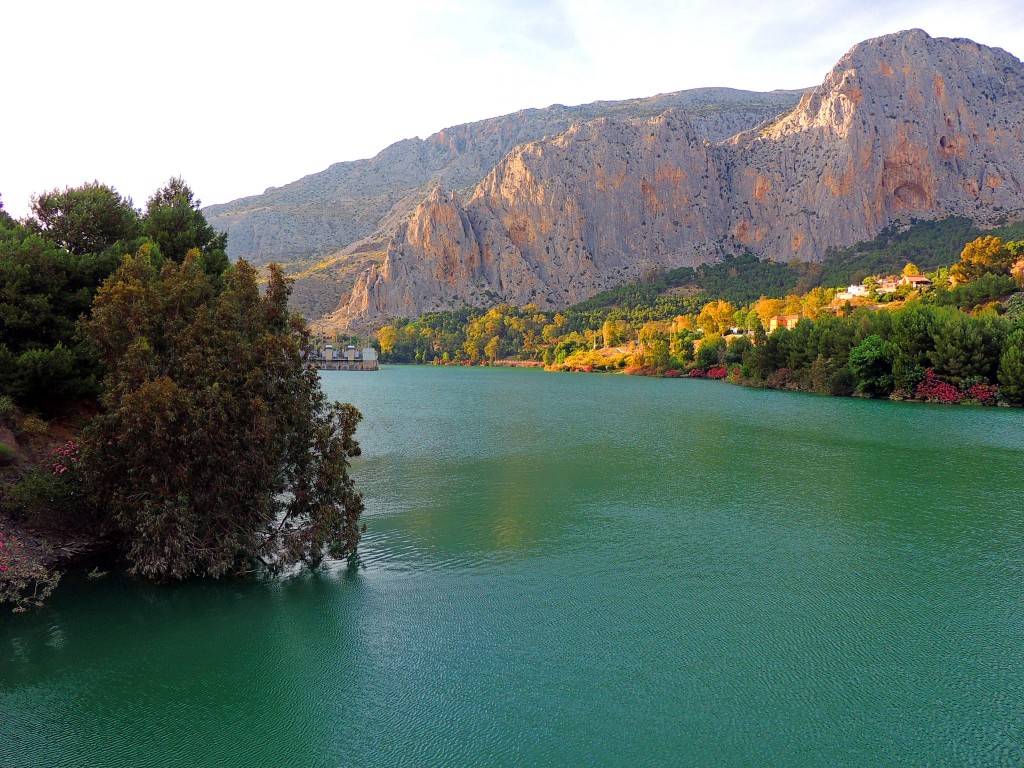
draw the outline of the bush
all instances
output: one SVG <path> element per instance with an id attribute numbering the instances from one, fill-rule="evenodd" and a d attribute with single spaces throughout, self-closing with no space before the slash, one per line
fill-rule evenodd
<path id="1" fill-rule="evenodd" d="M 0 395 L 0 423 L 11 424 L 18 415 L 18 410 L 12 397 L 8 395 Z"/>
<path id="2" fill-rule="evenodd" d="M 810 386 L 813 391 L 819 394 L 836 396 L 841 395 L 850 395 L 853 390 L 853 376 L 848 366 L 837 361 L 837 360 L 819 355 L 811 366 L 810 379 Z"/>
<path id="3" fill-rule="evenodd" d="M 48 469 L 36 468 L 27 473 L 22 480 L 10 488 L 5 499 L 5 504 L 14 519 L 35 528 L 65 530 L 79 526 L 82 522 L 84 497 L 80 484 L 66 477 L 56 476 Z"/>
<path id="4" fill-rule="evenodd" d="M 16 454 L 13 448 L 2 442 L 0 442 L 0 466 L 10 463 L 14 460 Z"/>
<path id="5" fill-rule="evenodd" d="M 889 394 L 889 399 L 895 401 L 903 401 L 911 398 L 911 393 L 907 390 L 901 387 L 898 387 Z"/>
<path id="6" fill-rule="evenodd" d="M 957 387 L 941 380 L 932 369 L 928 369 L 923 380 L 919 384 L 915 393 L 917 398 L 929 402 L 948 404 L 958 404 L 965 398 Z"/>
<path id="7" fill-rule="evenodd" d="M 26 523 L 35 528 L 65 531 L 79 528 L 94 521 L 79 470 L 80 448 L 75 441 L 68 442 L 52 450 L 39 466 L 29 471 L 22 480 L 9 489 L 6 500 L 7 507 L 16 520 Z"/>
<path id="8" fill-rule="evenodd" d="M 997 386 L 985 383 L 977 383 L 968 388 L 965 393 L 965 399 L 975 401 L 982 405 L 989 406 L 993 406 L 997 404 L 999 396 L 999 391 Z"/>
<path id="9" fill-rule="evenodd" d="M 793 388 L 797 377 L 791 369 L 783 367 L 778 369 L 769 375 L 766 384 L 769 388 L 776 389 L 784 389 Z"/>
<path id="10" fill-rule="evenodd" d="M 18 426 L 19 431 L 31 438 L 41 437 L 47 433 L 49 427 L 48 422 L 33 414 L 23 418 Z"/>
<path id="11" fill-rule="evenodd" d="M 46 567 L 26 554 L 20 540 L 12 535 L 6 535 L 0 530 L 0 604 L 7 603 L 12 605 L 13 612 L 18 613 L 26 611 L 30 608 L 40 606 L 53 591 L 60 579 L 60 574 L 49 571 Z"/>
<path id="12" fill-rule="evenodd" d="M 563 363 L 567 369 L 579 371 L 588 368 L 592 371 L 597 370 L 609 370 L 617 368 L 625 361 L 625 355 L 606 357 L 593 350 L 583 350 L 566 357 Z"/>
<path id="13" fill-rule="evenodd" d="M 70 472 L 73 474 L 80 459 L 81 449 L 74 440 L 68 440 L 65 444 L 54 449 L 50 453 L 45 463 L 52 476 L 61 477 Z"/>
<path id="14" fill-rule="evenodd" d="M 651 366 L 633 364 L 626 367 L 624 373 L 628 375 L 651 376 L 657 376 L 658 372 L 657 370 Z"/>
<path id="15" fill-rule="evenodd" d="M 726 344 L 723 338 L 717 335 L 706 336 L 696 354 L 696 363 L 699 368 L 707 368 L 715 366 L 720 362 L 726 350 Z"/>
<path id="16" fill-rule="evenodd" d="M 1024 317 L 1024 292 L 1019 292 L 1012 295 L 1007 301 L 1005 307 L 1005 316 L 1012 320 L 1017 320 Z"/>

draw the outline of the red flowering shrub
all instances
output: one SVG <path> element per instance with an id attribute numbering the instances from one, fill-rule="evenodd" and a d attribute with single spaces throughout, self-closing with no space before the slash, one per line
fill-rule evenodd
<path id="1" fill-rule="evenodd" d="M 681 372 L 676 369 L 669 369 L 664 372 L 663 376 L 667 378 L 677 378 L 681 376 Z"/>
<path id="2" fill-rule="evenodd" d="M 948 404 L 958 404 L 964 399 L 964 395 L 953 385 L 941 380 L 935 373 L 933 369 L 928 369 L 923 380 L 918 385 L 914 395 L 919 399 L 929 402 Z"/>
<path id="3" fill-rule="evenodd" d="M 993 406 L 997 404 L 998 398 L 998 386 L 985 383 L 978 383 L 970 387 L 965 394 L 966 399 L 974 400 L 982 405 L 989 406 Z"/>
<path id="4" fill-rule="evenodd" d="M 686 376 L 692 378 L 705 378 L 705 370 L 698 368 L 694 368 L 687 372 Z"/>
<path id="5" fill-rule="evenodd" d="M 722 367 L 712 367 L 707 370 L 706 374 L 706 378 L 715 380 L 724 379 L 728 372 L 726 368 Z"/>

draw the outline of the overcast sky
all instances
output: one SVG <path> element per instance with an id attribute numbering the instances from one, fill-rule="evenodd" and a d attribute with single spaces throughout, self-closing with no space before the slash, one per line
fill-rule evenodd
<path id="1" fill-rule="evenodd" d="M 205 204 L 224 202 L 284 184 L 340 161 L 372 156 L 397 139 L 428 135 L 444 127 L 533 107 L 635 97 L 702 86 L 725 86 L 755 90 L 812 86 L 855 42 L 915 26 L 932 35 L 966 37 L 1024 55 L 1024 1 L 1012 1 L 748 0 L 440 0 L 357 2 L 177 0 L 165 3 L 105 0 L 12 0 L 5 4 L 0 54 L 5 106 L 0 124 L 0 196 L 11 215 L 25 215 L 31 194 L 98 179 L 141 204 L 172 175 L 182 175 Z"/>

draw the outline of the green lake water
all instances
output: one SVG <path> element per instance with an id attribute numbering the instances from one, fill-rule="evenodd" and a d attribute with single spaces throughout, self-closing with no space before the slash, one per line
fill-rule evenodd
<path id="1" fill-rule="evenodd" d="M 749 390 L 711 382 L 513 370 L 386 367 L 377 373 L 324 373 L 325 389 L 364 411 L 355 476 L 365 495 L 367 528 L 356 567 L 337 562 L 323 572 L 270 581 L 152 586 L 116 579 L 90 583 L 69 578 L 46 609 L 23 617 L 0 616 L 0 766 L 819 766 L 1022 766 L 1024 758 L 1024 410 L 950 408 Z"/>

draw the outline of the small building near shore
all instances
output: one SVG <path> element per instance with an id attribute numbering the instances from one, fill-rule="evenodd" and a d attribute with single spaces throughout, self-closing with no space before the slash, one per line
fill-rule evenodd
<path id="1" fill-rule="evenodd" d="M 314 350 L 310 358 L 311 362 L 322 370 L 378 371 L 378 353 L 373 347 L 358 348 L 351 344 L 342 349 L 335 349 L 332 344 L 326 344 Z"/>

